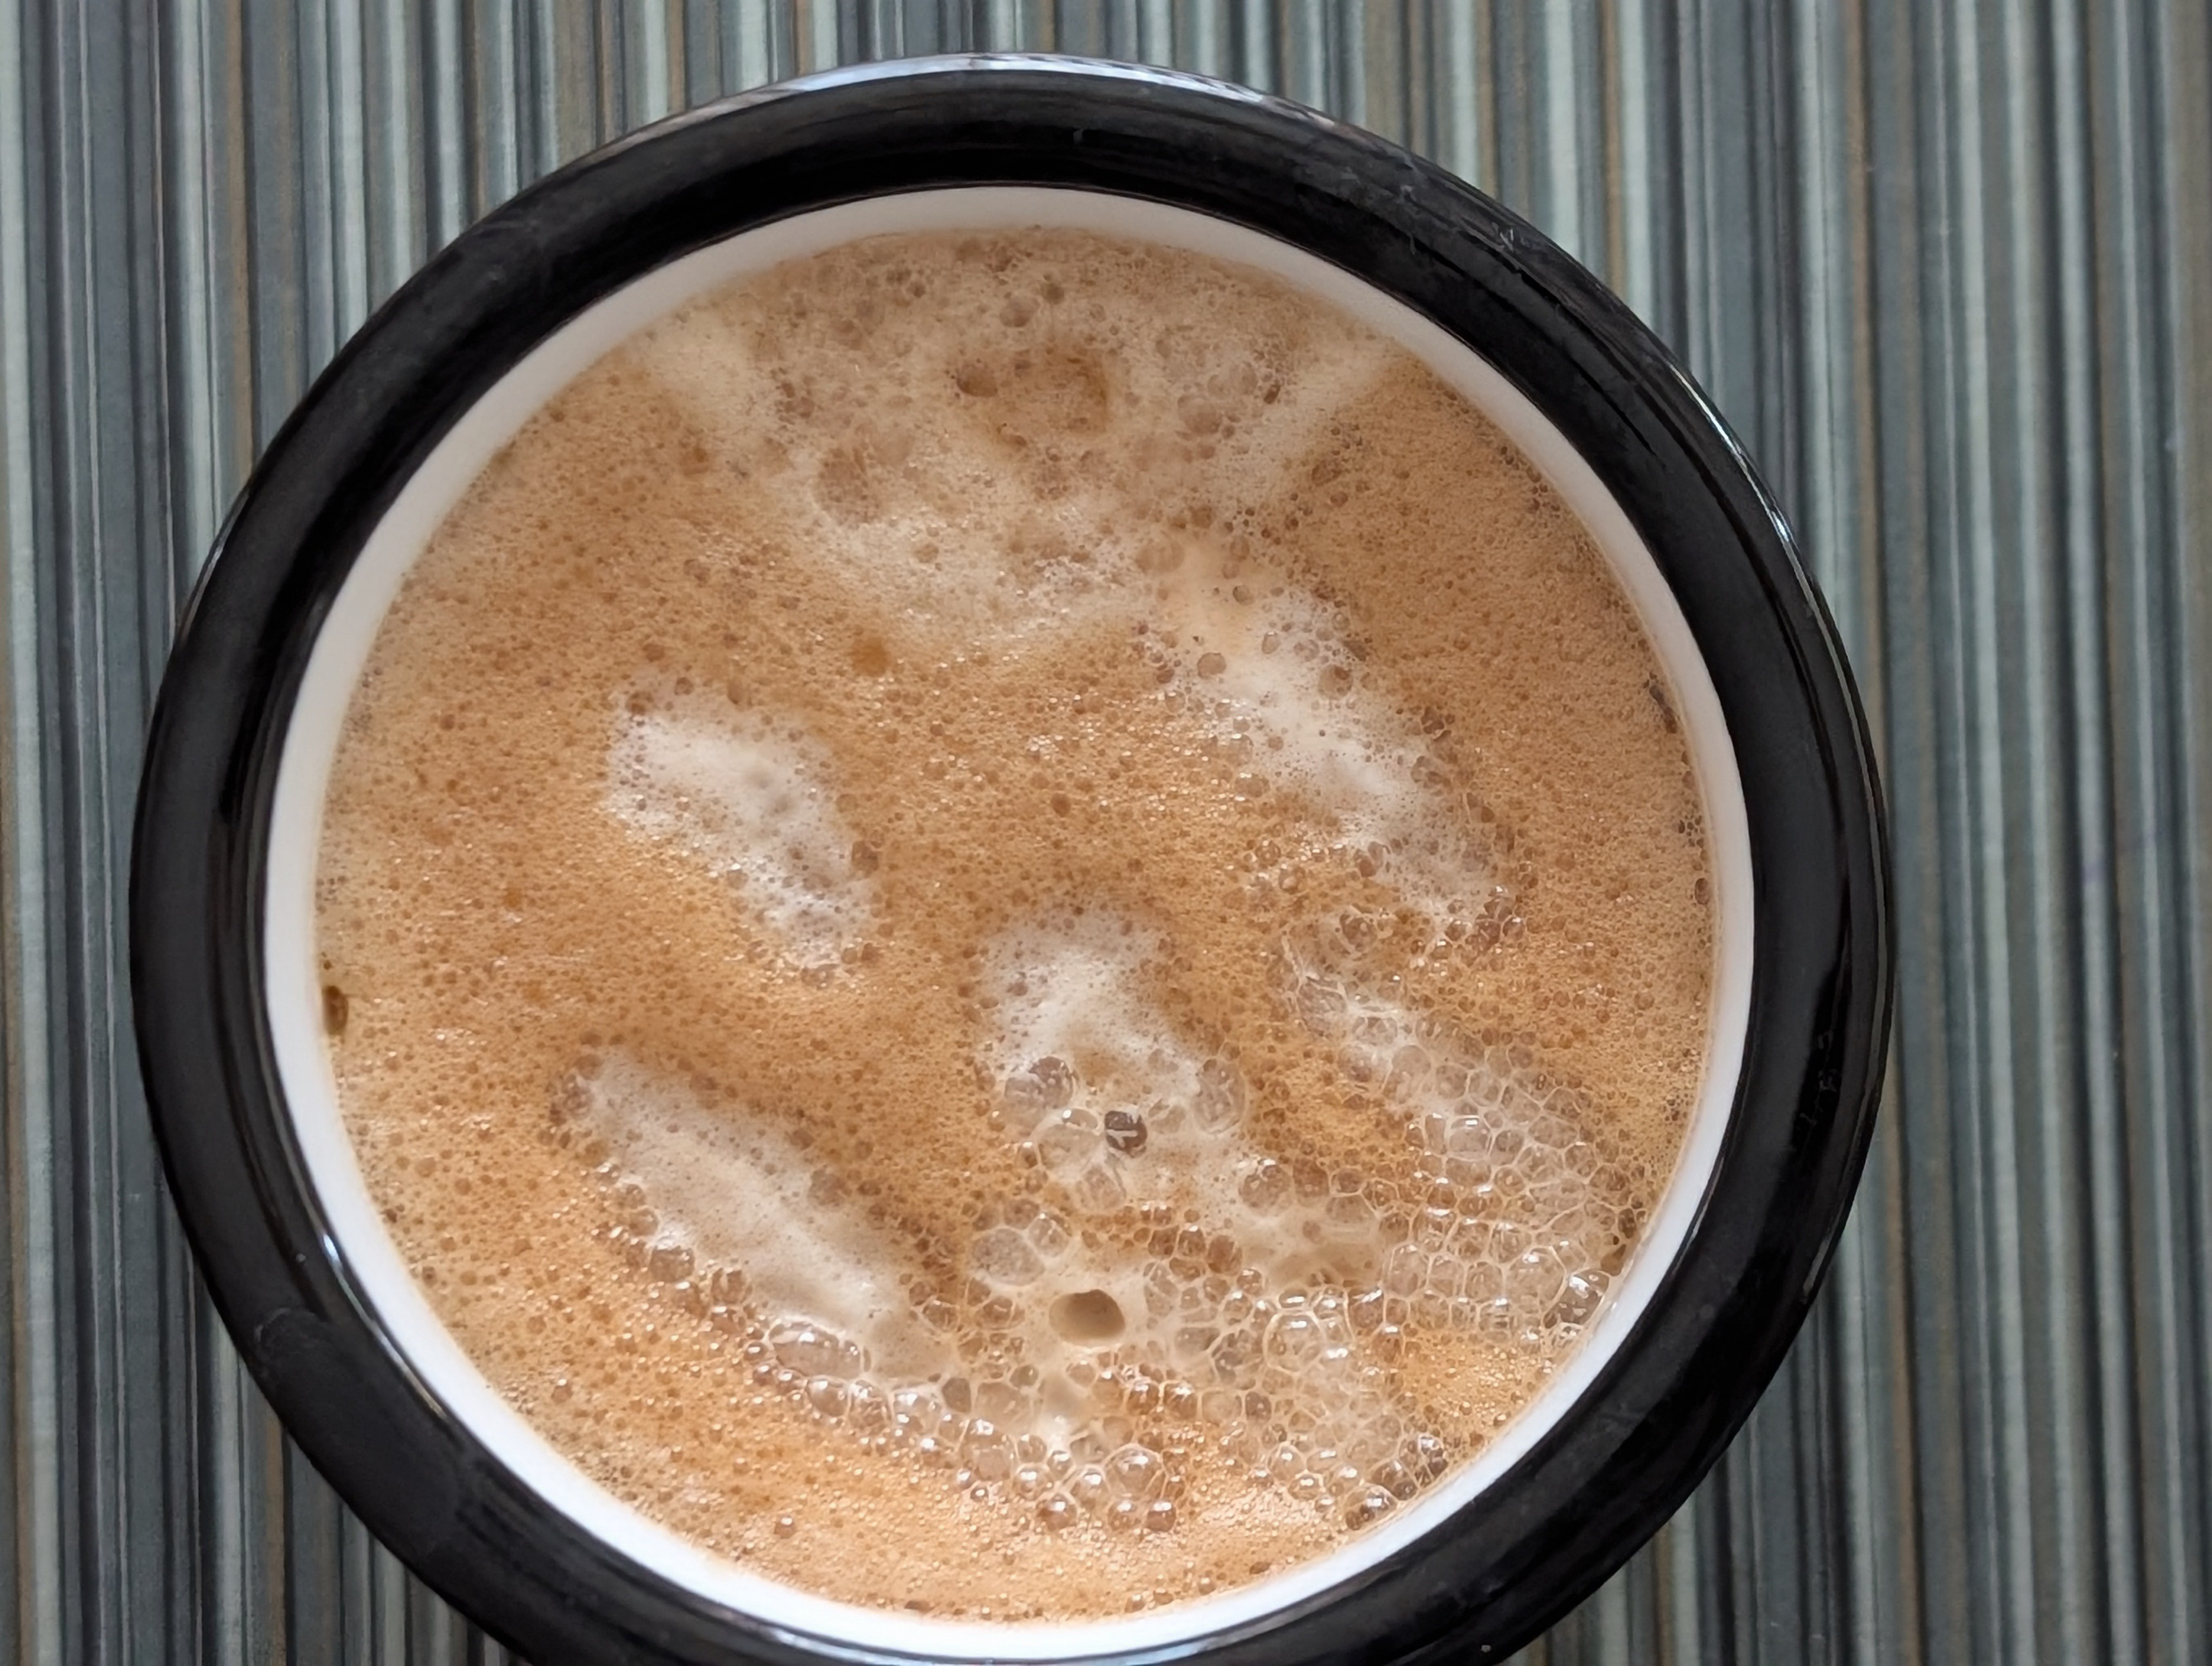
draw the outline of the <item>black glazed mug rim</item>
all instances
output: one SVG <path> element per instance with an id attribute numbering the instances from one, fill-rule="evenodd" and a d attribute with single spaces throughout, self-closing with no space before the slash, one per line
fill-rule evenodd
<path id="1" fill-rule="evenodd" d="M 277 1080 L 263 994 L 261 880 L 280 750 L 309 650 L 352 561 L 404 482 L 461 414 L 544 336 L 633 278 L 734 232 L 842 201 L 950 185 L 1023 184 L 1103 191 L 1198 210 L 1310 251 L 1432 319 L 1517 385 L 1592 465 L 1638 530 L 1680 605 L 1725 711 L 1750 823 L 1754 897 L 1752 1012 L 1734 1110 L 1698 1220 L 1614 1359 L 1535 1449 L 1441 1527 L 1321 1596 L 1167 1652 L 1255 1661 L 1395 1657 L 1442 1645 L 1502 1657 L 1591 1590 L 1673 1511 L 1745 1418 L 1802 1321 L 1842 1224 L 1870 1133 L 1891 1000 L 1886 849 L 1870 746 L 1839 648 L 1775 508 L 1727 429 L 1651 334 L 1586 271 L 1499 206 L 1393 145 L 1280 100 L 1178 73 L 1051 58 L 951 58 L 835 72 L 703 107 L 617 142 L 531 188 L 439 254 L 353 337 L 274 441 L 235 505 L 188 611 L 158 703 L 142 788 L 132 872 L 131 962 L 142 1061 L 172 1186 L 213 1294 L 248 1365 L 303 1448 L 380 1537 L 459 1607 L 536 1660 L 797 1660 L 865 1652 L 777 1631 L 641 1569 L 543 1503 L 418 1382 L 362 1296 L 306 1178 Z"/>

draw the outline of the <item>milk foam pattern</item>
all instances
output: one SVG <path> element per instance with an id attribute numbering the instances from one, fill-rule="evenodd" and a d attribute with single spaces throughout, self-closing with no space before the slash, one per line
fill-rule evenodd
<path id="1" fill-rule="evenodd" d="M 559 1103 L 563 1118 L 581 1111 L 601 1177 L 630 1207 L 618 1237 L 710 1321 L 742 1331 L 756 1377 L 880 1451 L 907 1450 L 982 1499 L 1030 1505 L 1048 1529 L 1090 1516 L 1128 1528 L 1171 1529 L 1193 1424 L 1262 1482 L 1364 1526 L 1441 1474 L 1449 1448 L 1393 1402 L 1384 1366 L 1410 1324 L 1481 1333 L 1551 1362 L 1594 1314 L 1635 1232 L 1630 1178 L 1609 1164 L 1579 1095 L 1534 1078 L 1524 1049 L 1483 1046 L 1288 958 L 1285 1000 L 1315 1034 L 1335 1046 L 1346 1079 L 1381 1083 L 1417 1157 L 1399 1182 L 1277 1161 L 1239 1137 L 1246 1089 L 1233 1061 L 1194 1055 L 1132 988 L 1150 945 L 1127 921 L 1092 915 L 1002 946 L 992 970 L 1001 991 L 988 1054 L 1029 1060 L 1005 1073 L 992 1122 L 1055 1182 L 1065 1214 L 1017 1195 L 986 1210 L 968 1250 L 969 1301 L 896 1300 L 882 1277 L 902 1257 L 844 1207 L 834 1170 L 813 1170 L 742 1107 L 714 1110 L 621 1061 L 575 1081 Z"/>
<path id="2" fill-rule="evenodd" d="M 1665 1176 L 1698 1071 L 1711 950 L 1695 785 L 1649 648 L 1583 534 L 1511 448 L 1405 356 L 1267 279 L 1173 252 L 1047 234 L 881 240 L 767 275 L 675 316 L 586 373 L 489 470 L 408 580 L 370 663 L 334 775 L 318 901 L 340 1095 L 373 1191 L 424 1290 L 495 1383 L 596 1480 L 672 1526 L 775 1576 L 851 1600 L 977 1615 L 1072 1615 L 1194 1596 L 1321 1552 L 1434 1485 L 1522 1408 L 1600 1310 Z"/>
<path id="3" fill-rule="evenodd" d="M 854 842 L 825 799 L 830 765 L 797 721 L 755 712 L 714 711 L 712 700 L 663 696 L 656 701 L 634 697 L 608 758 L 611 812 L 646 832 L 675 838 L 745 887 L 747 903 L 782 949 L 803 964 L 824 964 L 860 939 L 866 922 L 868 886 L 854 864 Z"/>

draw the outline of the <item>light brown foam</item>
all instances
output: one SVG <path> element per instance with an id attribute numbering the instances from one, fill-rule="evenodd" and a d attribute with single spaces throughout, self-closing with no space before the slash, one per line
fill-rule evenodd
<path id="1" fill-rule="evenodd" d="M 1516 450 L 1407 355 L 1274 281 L 1193 254 L 1048 231 L 882 238 L 793 264 L 689 307 L 580 377 L 486 471 L 414 569 L 380 634 L 341 743 L 319 870 L 319 929 L 342 1102 L 374 1196 L 438 1311 L 502 1393 L 589 1474 L 653 1517 L 764 1573 L 844 1601 L 973 1617 L 1085 1617 L 1195 1596 L 1295 1565 L 1391 1513 L 1482 1448 L 1575 1347 L 1657 1201 L 1700 1079 L 1713 948 L 1698 796 L 1662 674 L 1583 528 Z"/>

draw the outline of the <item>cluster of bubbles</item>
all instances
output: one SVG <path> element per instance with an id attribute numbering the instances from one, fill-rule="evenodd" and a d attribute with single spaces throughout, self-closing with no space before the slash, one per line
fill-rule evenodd
<path id="1" fill-rule="evenodd" d="M 1599 1135 L 1583 1092 L 1538 1071 L 1526 1047 L 1484 1042 L 1433 1018 L 1421 1018 L 1317 969 L 1295 970 L 1294 1004 L 1308 1028 L 1337 1045 L 1339 1067 L 1348 1079 L 1377 1088 L 1384 1102 L 1404 1116 L 1414 1167 L 1380 1225 L 1391 1246 L 1383 1259 L 1378 1293 L 1398 1322 L 1475 1332 L 1553 1360 L 1574 1344 L 1599 1306 L 1644 1224 L 1636 1177 Z"/>
<path id="2" fill-rule="evenodd" d="M 843 1424 L 874 1452 L 903 1451 L 923 1464 L 951 1472 L 952 1482 L 981 1500 L 998 1497 L 1032 1510 L 1039 1524 L 1056 1530 L 1090 1518 L 1111 1528 L 1160 1531 L 1172 1528 L 1187 1479 L 1187 1448 L 1135 1438 L 1137 1420 L 1148 1410 L 1173 1415 L 1171 1386 L 1140 1370 L 1094 1364 L 1069 1376 L 1090 1378 L 1091 1403 L 1117 1405 L 1053 1438 L 1040 1419 L 1036 1369 L 1001 1359 L 985 1376 L 951 1375 L 940 1381 L 888 1387 L 867 1372 L 865 1351 L 813 1324 L 786 1321 L 746 1345 L 757 1382 L 781 1389 L 823 1420 Z"/>
<path id="3" fill-rule="evenodd" d="M 1259 1153 L 1238 1137 L 1246 1089 L 1227 1060 L 1206 1058 L 1186 1102 L 1100 1108 L 1066 1061 L 1048 1055 L 1006 1075 L 997 1105 L 1005 1132 L 1058 1183 L 1059 1208 L 1024 1195 L 988 1207 L 976 1219 L 958 1292 L 914 1279 L 910 1321 L 933 1337 L 944 1366 L 921 1379 L 878 1368 L 866 1343 L 809 1317 L 763 1311 L 735 1268 L 697 1274 L 689 1253 L 664 1241 L 641 1191 L 608 1164 L 633 1256 L 708 1320 L 737 1332 L 755 1383 L 881 1453 L 940 1470 L 979 1502 L 1000 1501 L 1054 1531 L 1084 1523 L 1155 1532 L 1171 1529 L 1195 1466 L 1212 1463 L 1358 1527 L 1376 1520 L 1440 1477 L 1465 1452 L 1421 1423 L 1392 1377 L 1409 1339 L 1444 1330 L 1474 1334 L 1549 1367 L 1594 1316 L 1639 1225 L 1632 1177 L 1594 1135 L 1581 1094 L 1539 1073 L 1523 1049 L 1480 1043 L 1318 970 L 1292 968 L 1290 1002 L 1310 1031 L 1334 1046 L 1344 1076 L 1371 1085 L 1402 1118 L 1411 1162 L 1393 1178 Z M 1201 1143 L 1234 1185 L 1206 1207 L 1146 1201 L 1146 1158 Z"/>
<path id="4" fill-rule="evenodd" d="M 994 1115 L 1000 1130 L 1018 1141 L 1019 1149 L 1064 1189 L 1073 1208 L 1085 1217 L 1109 1216 L 1130 1201 L 1139 1162 L 1190 1162 L 1195 1152 L 1232 1134 L 1245 1112 L 1246 1090 L 1241 1075 L 1230 1061 L 1216 1055 L 1196 1063 L 1194 1089 L 1187 1095 L 1149 1097 L 1144 1104 L 1100 1103 L 1092 1096 L 1081 1095 L 1076 1074 L 1064 1061 L 1049 1055 L 1006 1076 Z"/>
<path id="5" fill-rule="evenodd" d="M 823 1326 L 796 1318 L 768 1322 L 745 1316 L 742 1299 L 700 1310 L 739 1332 L 753 1383 L 855 1436 L 866 1451 L 905 1456 L 942 1473 L 980 1502 L 995 1499 L 1028 1511 L 1048 1530 L 1092 1521 L 1108 1529 L 1170 1530 L 1196 1464 L 1216 1462 L 1358 1527 L 1376 1519 L 1442 1475 L 1455 1456 L 1442 1438 L 1415 1426 L 1388 1393 L 1385 1367 L 1360 1355 L 1385 1328 L 1382 1300 L 1335 1286 L 1267 1292 L 1266 1276 L 1252 1268 L 1228 1275 L 1202 1269 L 1227 1258 L 1195 1228 L 1156 1228 L 1144 1278 L 1152 1329 L 1165 1328 L 1171 1341 L 1082 1350 L 1047 1375 L 1024 1357 L 1016 1304 L 988 1298 L 968 1316 L 973 1324 L 1003 1326 L 963 1336 L 975 1364 L 933 1381 L 896 1382 L 872 1370 L 867 1350 Z M 1098 1322 L 1099 1303 L 1073 1325 Z M 1083 1305 L 1082 1292 L 1054 1304 Z"/>

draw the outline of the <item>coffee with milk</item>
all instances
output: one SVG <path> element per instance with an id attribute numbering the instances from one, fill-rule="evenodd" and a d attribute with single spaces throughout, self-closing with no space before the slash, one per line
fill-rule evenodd
<path id="1" fill-rule="evenodd" d="M 393 1241 L 452 1333 L 501 1393 L 589 1477 L 662 1524 L 763 1575 L 847 1602 L 974 1619 L 1084 1619 L 1194 1598 L 1281 1572 L 1390 1517 L 1472 1457 L 1536 1396 L 1598 1313 L 1668 1178 L 1702 1078 L 1715 951 L 1701 797 L 1668 685 L 1635 613 L 1585 532 L 1522 454 L 1407 352 L 1279 280 L 1194 253 L 1068 230 L 884 235 L 787 264 L 690 304 L 611 352 L 537 415 L 447 517 L 388 614 L 349 711 L 326 806 L 316 892 L 325 1019 L 345 1121 Z"/>

